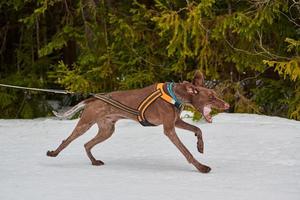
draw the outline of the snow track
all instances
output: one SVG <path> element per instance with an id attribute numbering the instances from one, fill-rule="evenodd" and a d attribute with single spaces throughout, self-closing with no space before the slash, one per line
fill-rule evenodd
<path id="1" fill-rule="evenodd" d="M 196 143 L 196 138 L 193 134 L 183 130 L 177 129 L 177 133 L 185 144 L 199 161 L 210 166 L 213 170 L 208 174 L 201 174 L 191 165 L 187 163 L 185 159 L 175 147 L 162 132 L 162 127 L 144 128 L 137 123 L 126 120 L 118 122 L 115 134 L 108 140 L 98 145 L 92 150 L 95 157 L 105 162 L 104 166 L 92 166 L 85 153 L 83 145 L 97 133 L 97 126 L 92 127 L 84 136 L 77 139 L 56 158 L 47 157 L 46 152 L 55 148 L 67 137 L 75 126 L 77 120 L 65 120 L 61 121 L 52 119 L 20 120 L 0 120 L 0 200 L 36 199 L 51 200 L 81 199 L 94 200 L 133 200 L 154 199 L 168 200 L 219 199 L 258 200 L 273 199 L 300 200 L 300 122 L 276 117 L 242 114 L 220 114 L 215 116 L 213 124 L 199 123 L 193 123 L 202 128 L 205 146 L 203 155 L 197 152 Z"/>

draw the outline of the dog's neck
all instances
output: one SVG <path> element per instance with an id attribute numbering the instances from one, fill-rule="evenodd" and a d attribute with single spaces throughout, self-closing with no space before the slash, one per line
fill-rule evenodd
<path id="1" fill-rule="evenodd" d="M 175 83 L 173 87 L 173 89 L 174 93 L 179 100 L 184 104 L 191 104 L 191 95 L 187 94 L 186 91 L 180 83 Z"/>

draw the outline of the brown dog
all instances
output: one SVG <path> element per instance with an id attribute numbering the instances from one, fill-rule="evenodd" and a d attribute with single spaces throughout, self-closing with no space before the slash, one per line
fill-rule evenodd
<path id="1" fill-rule="evenodd" d="M 100 160 L 96 160 L 90 150 L 97 144 L 109 138 L 113 133 L 115 128 L 115 124 L 118 120 L 127 118 L 138 121 L 143 125 L 163 125 L 164 133 L 181 152 L 185 157 L 189 163 L 193 164 L 200 172 L 206 173 L 210 171 L 210 167 L 204 165 L 197 161 L 179 139 L 175 131 L 176 127 L 194 132 L 198 139 L 197 144 L 198 151 L 202 154 L 204 147 L 201 130 L 197 127 L 189 124 L 183 121 L 180 116 L 182 106 L 178 106 L 178 103 L 191 105 L 202 113 L 207 122 L 211 123 L 212 119 L 210 112 L 212 107 L 221 110 L 229 109 L 229 104 L 219 99 L 214 91 L 204 87 L 204 81 L 202 73 L 197 71 L 192 83 L 187 82 L 171 84 L 166 83 L 162 84 L 159 92 L 157 88 L 159 84 L 155 84 L 142 89 L 112 92 L 104 95 L 97 95 L 81 102 L 60 117 L 68 117 L 74 114 L 78 111 L 84 108 L 80 120 L 71 134 L 67 139 L 62 142 L 56 150 L 47 152 L 47 156 L 55 157 L 75 139 L 82 135 L 93 125 L 97 123 L 99 130 L 98 134 L 91 140 L 84 145 L 88 156 L 93 165 L 103 165 L 104 163 Z M 113 100 L 113 103 L 108 102 L 107 100 Z M 163 98 L 163 93 L 167 98 Z M 133 111 L 138 111 L 137 114 Z"/>

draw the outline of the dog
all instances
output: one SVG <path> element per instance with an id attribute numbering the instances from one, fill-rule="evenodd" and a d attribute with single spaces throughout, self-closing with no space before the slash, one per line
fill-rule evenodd
<path id="1" fill-rule="evenodd" d="M 92 165 L 103 165 L 104 163 L 100 160 L 98 160 L 92 155 L 91 150 L 94 146 L 108 139 L 114 132 L 116 122 L 121 119 L 131 119 L 141 123 L 144 126 L 152 126 L 163 125 L 163 129 L 164 133 L 186 158 L 188 162 L 192 164 L 197 170 L 203 173 L 208 173 L 212 168 L 198 162 L 180 140 L 175 131 L 175 127 L 187 130 L 193 132 L 197 138 L 197 148 L 200 153 L 204 153 L 204 145 L 201 130 L 196 126 L 186 123 L 180 118 L 180 114 L 184 105 L 190 105 L 200 112 L 208 123 L 212 123 L 211 108 L 215 108 L 222 111 L 229 109 L 230 105 L 216 96 L 216 92 L 205 87 L 203 75 L 200 71 L 196 71 L 192 82 L 185 81 L 181 83 L 166 83 L 154 84 L 144 88 L 125 91 L 117 91 L 105 94 L 96 94 L 78 104 L 65 113 L 61 114 L 55 113 L 58 117 L 67 118 L 82 110 L 80 119 L 70 136 L 63 140 L 56 150 L 47 152 L 47 156 L 55 157 L 74 140 L 85 133 L 92 125 L 97 124 L 99 128 L 97 135 L 84 145 L 87 155 L 91 161 Z"/>

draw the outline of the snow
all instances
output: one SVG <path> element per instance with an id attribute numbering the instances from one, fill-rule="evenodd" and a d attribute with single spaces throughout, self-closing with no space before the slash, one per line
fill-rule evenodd
<path id="1" fill-rule="evenodd" d="M 181 199 L 240 199 L 276 199 L 280 200 L 284 199 L 293 200 L 300 199 L 300 122 L 276 117 L 244 114 L 220 114 L 215 116 L 212 124 L 201 122 L 193 122 L 189 119 L 184 120 L 199 126 L 202 130 L 205 144 L 204 154 L 198 153 L 196 146 L 196 137 L 191 133 L 177 128 L 177 133 L 185 144 L 199 161 L 210 166 L 213 170 L 208 174 L 199 173 L 192 165 L 188 164 L 186 160 L 162 132 L 162 127 L 144 128 L 132 121 L 124 120 L 117 123 L 116 132 L 110 139 L 96 146 L 92 151 L 95 157 L 105 162 L 105 166 L 92 166 L 84 151 L 83 144 L 92 138 L 97 132 L 97 126 L 93 127 L 84 135 L 76 140 L 56 158 L 46 157 L 46 151 L 55 149 L 70 133 L 78 120 L 61 121 L 53 119 L 19 120 L 0 120 L 0 200 L 39 199 L 47 200 L 84 199 L 110 200 L 125 199 L 131 200 L 156 199 L 171 200 Z"/>

